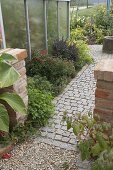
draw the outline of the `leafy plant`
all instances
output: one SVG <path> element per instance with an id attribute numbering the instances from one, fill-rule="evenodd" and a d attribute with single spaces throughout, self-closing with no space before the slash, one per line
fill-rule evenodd
<path id="1" fill-rule="evenodd" d="M 67 124 L 67 129 L 73 128 L 73 132 L 76 136 L 78 140 L 78 147 L 81 153 L 82 160 L 94 158 L 94 162 L 92 168 L 94 170 L 109 170 L 113 169 L 113 160 L 111 156 L 113 153 L 113 141 L 112 143 L 113 137 L 113 131 L 110 124 L 105 122 L 103 122 L 101 121 L 99 116 L 97 115 L 96 114 L 94 119 L 92 116 L 93 115 L 89 113 L 88 115 L 77 114 L 76 118 L 73 121 L 71 117 L 68 117 L 66 111 L 64 114 L 64 120 L 66 120 Z"/>
<path id="2" fill-rule="evenodd" d="M 88 42 L 86 43 L 93 44 L 102 44 L 103 42 L 104 36 L 112 36 L 113 34 L 113 21 L 112 8 L 111 8 L 109 17 L 106 12 L 106 6 L 104 5 L 100 5 L 96 7 L 95 8 L 94 13 L 95 14 L 90 17 L 88 16 L 82 16 L 77 17 L 74 12 L 72 16 L 71 27 L 71 39 L 76 40 L 84 40 Z M 93 8 L 91 8 L 92 10 L 93 12 Z"/>
<path id="3" fill-rule="evenodd" d="M 76 41 L 71 40 L 67 43 L 72 43 L 74 46 L 75 44 L 78 49 L 78 52 L 79 56 L 76 62 L 74 62 L 75 69 L 78 70 L 82 68 L 85 64 L 90 64 L 93 60 L 90 55 L 89 53 L 89 49 L 87 44 L 85 44 L 87 43 L 82 40 L 78 41 Z"/>
<path id="4" fill-rule="evenodd" d="M 83 40 L 86 41 L 87 40 L 84 34 L 84 29 L 79 27 L 80 28 L 72 29 L 71 34 L 71 40 L 75 41 L 79 40 Z"/>
<path id="5" fill-rule="evenodd" d="M 39 75 L 41 77 L 46 77 L 47 81 L 49 81 L 52 86 L 53 91 L 54 95 L 56 95 L 60 93 L 65 86 L 70 80 L 70 79 L 74 77 L 76 72 L 75 73 L 75 68 L 73 62 L 64 60 L 59 58 L 55 58 L 48 56 L 39 56 L 38 54 L 38 57 L 34 57 L 32 60 L 27 63 L 27 75 L 31 77 Z"/>
<path id="6" fill-rule="evenodd" d="M 34 125 L 38 127 L 43 126 L 48 122 L 48 120 L 53 112 L 54 112 L 54 108 L 52 103 L 52 99 L 53 99 L 51 95 L 52 94 L 46 93 L 48 92 L 41 91 L 37 89 L 35 89 L 29 88 L 28 90 L 29 100 L 28 115 L 28 121 L 29 119 L 32 123 Z"/>
<path id="7" fill-rule="evenodd" d="M 53 48 L 52 52 L 53 56 L 55 56 L 65 59 L 73 61 L 76 61 L 78 57 L 78 50 L 75 45 L 69 44 L 68 44 L 66 40 L 60 39 L 62 40 L 56 39 L 53 44 L 53 46 L 52 50 Z"/>
<path id="8" fill-rule="evenodd" d="M 26 114 L 26 109 L 22 99 L 15 93 L 8 92 L 7 86 L 8 87 L 14 84 L 18 79 L 20 75 L 19 74 L 9 63 L 11 61 L 16 59 L 11 55 L 3 53 L 0 57 L 0 130 L 3 131 L 8 132 L 9 128 L 9 120 L 8 111 L 6 107 L 6 102 L 14 111 L 19 112 L 23 114 Z"/>
<path id="9" fill-rule="evenodd" d="M 49 92 L 47 93 L 52 93 L 53 88 L 52 84 L 48 81 L 46 77 L 42 77 L 38 75 L 33 77 L 28 77 L 28 84 L 29 88 L 30 88 L 34 89 L 32 88 L 39 89 L 40 91 Z"/>

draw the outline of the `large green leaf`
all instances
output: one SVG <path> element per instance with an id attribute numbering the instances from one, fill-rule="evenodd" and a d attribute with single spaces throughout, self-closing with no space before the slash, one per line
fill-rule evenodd
<path id="1" fill-rule="evenodd" d="M 9 130 L 9 117 L 7 112 L 3 105 L 0 105 L 0 131 L 8 132 Z"/>
<path id="2" fill-rule="evenodd" d="M 19 73 L 10 65 L 4 62 L 0 62 L 0 88 L 2 88 L 7 87 L 12 85 L 17 81 L 19 77 Z"/>
<path id="3" fill-rule="evenodd" d="M 15 93 L 11 93 L 8 92 L 4 93 L 0 95 L 0 99 L 1 99 L 5 101 L 17 112 L 24 114 L 26 114 L 26 108 L 24 103 L 20 96 Z"/>
<path id="4" fill-rule="evenodd" d="M 15 57 L 9 54 L 5 53 L 3 53 L 0 57 L 0 61 L 11 61 L 17 59 Z"/>

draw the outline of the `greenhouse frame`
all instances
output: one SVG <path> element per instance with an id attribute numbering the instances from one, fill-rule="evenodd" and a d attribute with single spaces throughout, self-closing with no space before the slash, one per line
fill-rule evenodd
<path id="1" fill-rule="evenodd" d="M 20 0 L 17 2 L 13 2 L 15 0 L 12 0 L 12 3 L 7 0 L 2 0 L 1 2 L 3 17 L 5 34 L 4 35 L 4 45 L 5 43 L 5 35 L 6 33 L 6 37 L 7 47 L 18 47 L 18 48 L 27 46 L 28 52 L 28 54 L 31 60 L 31 50 L 34 49 L 43 50 L 47 50 L 48 52 L 48 49 L 53 40 L 57 38 L 61 38 L 68 39 L 70 36 L 70 0 Z M 11 29 L 11 25 L 14 21 L 12 16 L 15 16 L 15 13 L 18 13 L 18 8 L 22 11 L 20 17 L 16 18 L 16 22 L 17 22 L 15 26 L 19 27 L 17 33 L 15 30 Z M 14 44 L 10 44 L 9 42 L 13 34 L 15 36 L 19 36 L 18 41 L 20 37 L 21 37 L 21 38 L 20 42 L 14 42 Z M 11 9 L 10 8 L 13 4 L 14 10 L 11 15 L 10 13 Z M 5 13 L 6 9 L 10 15 L 6 15 Z M 5 29 L 10 27 L 10 36 L 9 34 L 9 30 Z M 9 21 L 7 17 L 9 16 L 11 20 Z M 27 43 L 25 38 L 23 38 L 23 37 L 27 37 Z M 24 34 L 24 36 L 21 36 L 22 35 L 20 34 Z M 4 48 L 6 47 L 5 45 Z"/>

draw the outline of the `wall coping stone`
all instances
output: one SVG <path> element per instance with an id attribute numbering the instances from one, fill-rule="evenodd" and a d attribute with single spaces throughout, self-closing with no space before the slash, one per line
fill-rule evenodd
<path id="1" fill-rule="evenodd" d="M 94 70 L 94 75 L 95 79 L 99 80 L 110 81 L 108 82 L 113 82 L 113 59 L 102 59 L 96 66 Z"/>
<path id="2" fill-rule="evenodd" d="M 16 60 L 20 61 L 25 59 L 26 57 L 27 59 L 27 51 L 25 49 L 21 49 L 15 48 L 17 49 L 5 48 L 7 49 L 0 50 L 0 54 L 5 53 L 10 54 L 15 57 Z M 15 62 L 14 61 L 14 63 L 15 63 Z"/>

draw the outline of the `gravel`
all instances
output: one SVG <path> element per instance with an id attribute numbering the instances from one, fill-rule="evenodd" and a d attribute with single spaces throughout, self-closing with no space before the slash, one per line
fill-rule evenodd
<path id="1" fill-rule="evenodd" d="M 64 149 L 62 149 L 53 145 L 49 145 L 44 143 L 40 143 L 37 141 L 33 140 L 24 143 L 20 145 L 15 146 L 14 150 L 12 152 L 12 157 L 8 160 L 0 160 L 0 170 L 75 170 L 77 169 L 76 164 L 76 158 L 77 154 L 75 151 L 71 151 Z"/>

